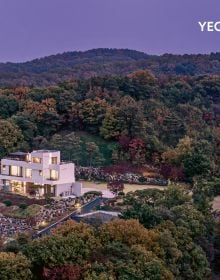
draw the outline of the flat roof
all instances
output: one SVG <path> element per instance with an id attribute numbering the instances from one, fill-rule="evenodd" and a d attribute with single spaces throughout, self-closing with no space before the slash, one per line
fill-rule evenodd
<path id="1" fill-rule="evenodd" d="M 47 153 L 60 152 L 57 150 L 36 150 L 32 151 L 32 153 Z"/>
<path id="2" fill-rule="evenodd" d="M 17 151 L 17 152 L 10 153 L 9 155 L 12 156 L 24 156 L 28 154 L 24 152 Z"/>

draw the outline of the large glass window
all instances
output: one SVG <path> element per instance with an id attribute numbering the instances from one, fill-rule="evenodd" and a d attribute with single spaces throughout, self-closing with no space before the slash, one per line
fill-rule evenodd
<path id="1" fill-rule="evenodd" d="M 42 159 L 38 157 L 32 157 L 32 162 L 35 163 L 41 163 L 42 161 Z"/>
<path id="2" fill-rule="evenodd" d="M 10 173 L 9 171 L 10 176 L 14 176 L 21 177 L 22 175 L 22 167 L 18 166 L 10 166 Z"/>
<path id="3" fill-rule="evenodd" d="M 26 178 L 31 178 L 32 176 L 32 170 L 30 169 L 26 169 L 26 170 L 25 174 Z"/>
<path id="4" fill-rule="evenodd" d="M 51 164 L 57 164 L 57 157 L 52 157 L 51 160 Z"/>
<path id="5" fill-rule="evenodd" d="M 50 170 L 50 179 L 53 180 L 58 180 L 59 178 L 59 172 L 55 170 Z"/>

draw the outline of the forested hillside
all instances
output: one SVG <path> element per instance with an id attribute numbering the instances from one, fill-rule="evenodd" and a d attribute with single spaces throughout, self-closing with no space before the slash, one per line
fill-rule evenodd
<path id="1" fill-rule="evenodd" d="M 151 164 L 161 169 L 161 175 L 174 180 L 190 180 L 196 176 L 215 174 L 219 173 L 220 139 L 220 76 L 216 75 L 199 77 L 181 76 L 156 76 L 148 71 L 139 70 L 127 76 L 105 77 L 97 77 L 66 82 L 44 88 L 28 87 L 5 88 L 0 90 L 0 139 L 2 156 L 15 149 L 28 150 L 43 148 L 61 149 L 64 160 L 74 160 L 78 165 L 91 166 L 110 165 L 115 162 L 125 162 L 135 166 L 141 166 L 145 164 Z"/>
<path id="2" fill-rule="evenodd" d="M 150 69 L 154 74 L 181 75 L 192 75 L 215 74 L 220 73 L 220 53 L 213 53 L 209 55 L 176 55 L 166 54 L 161 56 L 149 55 L 137 51 L 122 49 L 96 49 L 84 52 L 68 52 L 39 59 L 24 63 L 0 63 L 0 85 L 4 86 L 17 85 L 29 85 L 46 86 L 60 82 L 65 80 L 74 79 L 90 78 L 96 76 L 115 75 L 126 75 L 140 69 Z"/>
<path id="3" fill-rule="evenodd" d="M 133 169 L 139 175 L 137 183 L 144 184 L 152 169 L 156 180 L 171 180 L 173 185 L 163 190 L 148 190 L 132 192 L 126 195 L 121 191 L 115 199 L 106 202 L 102 209 L 122 212 L 121 220 L 111 222 L 100 227 L 93 227 L 83 224 L 68 223 L 58 228 L 49 236 L 31 242 L 25 235 L 19 235 L 16 240 L 5 244 L 0 239 L 0 278 L 10 279 L 53 279 L 70 279 L 74 274 L 74 279 L 164 279 L 209 279 L 211 271 L 219 274 L 220 239 L 219 234 L 219 213 L 213 213 L 211 204 L 214 195 L 220 195 L 220 77 L 219 54 L 191 56 L 171 56 L 154 57 L 131 51 L 97 50 L 84 53 L 69 53 L 22 64 L 1 64 L 0 69 L 0 114 L 0 158 L 15 150 L 28 151 L 35 149 L 56 149 L 61 151 L 62 159 L 74 161 L 79 169 L 98 170 L 93 167 L 104 167 L 100 170 L 110 170 L 113 175 L 117 167 L 132 176 Z M 111 183 L 123 184 L 120 180 Z"/>

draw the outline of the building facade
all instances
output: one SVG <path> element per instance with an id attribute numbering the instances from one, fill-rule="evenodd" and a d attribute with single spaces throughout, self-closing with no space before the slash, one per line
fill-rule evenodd
<path id="1" fill-rule="evenodd" d="M 16 152 L 1 160 L 0 182 L 0 186 L 2 190 L 38 197 L 43 197 L 46 195 L 50 195 L 56 197 L 61 196 L 80 195 L 80 186 L 75 183 L 75 165 L 71 163 L 62 162 L 60 158 L 60 151 L 44 150 L 37 150 L 30 153 Z"/>

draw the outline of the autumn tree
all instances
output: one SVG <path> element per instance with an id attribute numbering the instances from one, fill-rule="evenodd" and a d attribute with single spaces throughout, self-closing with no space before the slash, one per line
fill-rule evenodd
<path id="1" fill-rule="evenodd" d="M 30 114 L 32 116 L 38 121 L 42 120 L 44 114 L 50 112 L 56 112 L 56 101 L 52 98 L 47 98 L 49 99 L 45 99 L 40 102 L 29 100 L 24 103 L 24 113 Z"/>
<path id="2" fill-rule="evenodd" d="M 115 181 L 108 182 L 107 187 L 114 195 L 118 195 L 119 192 L 123 192 L 124 188 L 124 183 L 122 181 L 114 180 Z"/>
<path id="3" fill-rule="evenodd" d="M 170 180 L 174 182 L 183 181 L 186 179 L 184 172 L 184 168 L 182 167 L 177 166 L 169 164 L 162 164 L 161 168 L 160 169 L 160 174 L 166 179 Z"/>
<path id="4" fill-rule="evenodd" d="M 128 150 L 130 157 L 131 161 L 134 165 L 138 165 L 138 166 L 145 163 L 146 151 L 145 145 L 143 141 L 141 139 L 135 138 L 129 142 L 129 146 Z"/>
<path id="5" fill-rule="evenodd" d="M 186 156 L 190 156 L 192 153 L 193 148 L 192 144 L 192 140 L 190 137 L 186 136 L 184 138 L 180 139 L 175 149 L 169 149 L 161 155 L 164 162 L 172 164 L 180 165 L 182 161 Z"/>
<path id="6" fill-rule="evenodd" d="M 63 270 L 59 268 L 67 264 L 74 264 L 74 266 L 80 266 L 82 267 L 86 265 L 88 260 L 92 255 L 93 252 L 99 248 L 100 244 L 99 240 L 95 236 L 95 232 L 93 228 L 85 224 L 68 221 L 65 225 L 57 227 L 53 232 L 51 236 L 45 237 L 41 239 L 33 241 L 24 248 L 24 253 L 32 263 L 36 271 L 40 274 L 45 273 L 45 270 L 43 273 L 43 268 L 51 269 L 55 267 L 60 271 L 59 274 Z M 65 273 L 72 273 L 74 269 L 72 269 L 72 272 L 70 267 L 68 267 Z"/>
<path id="7" fill-rule="evenodd" d="M 108 105 L 105 100 L 99 99 L 101 98 L 96 97 L 95 99 L 85 99 L 87 100 L 81 102 L 78 106 L 79 111 L 79 115 L 83 122 L 87 130 L 93 132 L 97 132 L 98 130 L 98 128 L 101 124 L 105 116 L 106 110 L 108 106 Z"/>
<path id="8" fill-rule="evenodd" d="M 23 255 L 19 253 L 19 254 L 1 252 L 0 255 L 0 279 L 5 280 L 28 280 L 32 279 L 32 274 L 30 268 L 31 268 L 31 264 L 29 260 Z"/>
<path id="9" fill-rule="evenodd" d="M 64 265 L 51 268 L 53 269 L 44 268 L 43 273 L 43 279 L 46 280 L 80 280 L 82 276 L 82 270 L 80 266 L 75 266 L 70 264 L 66 264 Z"/>
<path id="10" fill-rule="evenodd" d="M 138 100 L 143 99 L 150 98 L 155 96 L 157 92 L 156 82 L 157 80 L 153 73 L 147 70 L 137 70 L 129 75 L 127 80 L 124 79 L 124 83 L 122 89 L 127 93 L 134 98 Z"/>

